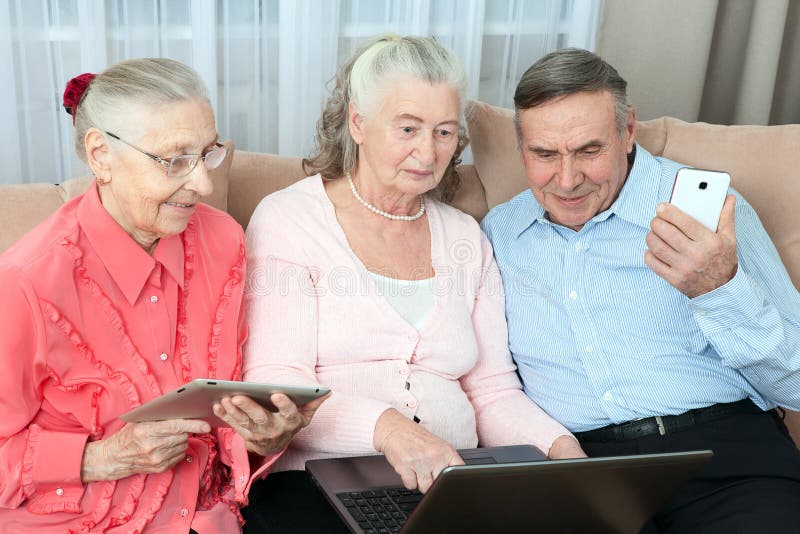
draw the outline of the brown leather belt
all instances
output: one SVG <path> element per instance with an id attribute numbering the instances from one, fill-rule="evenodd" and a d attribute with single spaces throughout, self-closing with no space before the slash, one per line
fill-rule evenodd
<path id="1" fill-rule="evenodd" d="M 659 416 L 641 419 L 619 424 L 610 425 L 590 431 L 580 432 L 575 432 L 574 436 L 580 441 L 600 442 L 623 441 L 651 435 L 665 435 L 681 431 L 716 420 L 738 414 L 757 413 L 764 412 L 748 398 L 733 403 L 717 404 L 702 408 L 691 410 L 679 415 Z"/>

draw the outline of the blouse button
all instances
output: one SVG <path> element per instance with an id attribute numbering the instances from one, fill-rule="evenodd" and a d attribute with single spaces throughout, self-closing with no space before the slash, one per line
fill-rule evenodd
<path id="1" fill-rule="evenodd" d="M 153 294 L 150 298 L 150 302 L 155 304 L 156 303 L 159 301 L 158 296 L 154 295 Z"/>
<path id="2" fill-rule="evenodd" d="M 188 514 L 188 509 L 186 508 L 182 508 L 180 512 L 180 514 L 182 517 L 186 517 Z"/>
<path id="3" fill-rule="evenodd" d="M 165 353 L 161 353 L 159 357 L 162 361 L 166 361 L 168 359 L 168 355 Z"/>
<path id="4" fill-rule="evenodd" d="M 55 492 L 57 494 L 55 495 L 62 496 L 64 494 L 64 490 L 61 488 L 57 488 Z"/>

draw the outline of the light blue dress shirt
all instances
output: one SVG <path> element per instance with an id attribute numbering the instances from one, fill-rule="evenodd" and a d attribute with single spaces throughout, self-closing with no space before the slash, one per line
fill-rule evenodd
<path id="1" fill-rule="evenodd" d="M 682 165 L 664 158 L 656 158 L 638 145 L 635 162 L 617 200 L 577 232 L 550 222 L 529 189 L 490 211 L 481 225 L 492 243 L 504 283 L 510 347 L 527 394 L 553 417 L 575 433 L 651 416 L 678 414 L 688 410 L 749 397 L 764 410 L 777 404 L 800 410 L 800 298 L 753 208 L 738 193 L 735 216 L 739 269 L 731 281 L 715 290 L 690 300 L 649 269 L 644 263 L 645 239 L 658 202 L 668 202 L 675 174 Z"/>

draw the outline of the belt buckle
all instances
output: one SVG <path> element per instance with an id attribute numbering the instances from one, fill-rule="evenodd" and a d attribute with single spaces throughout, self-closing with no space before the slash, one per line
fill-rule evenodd
<path id="1" fill-rule="evenodd" d="M 659 433 L 662 436 L 666 435 L 666 429 L 661 416 L 655 416 L 655 421 L 656 421 Z"/>

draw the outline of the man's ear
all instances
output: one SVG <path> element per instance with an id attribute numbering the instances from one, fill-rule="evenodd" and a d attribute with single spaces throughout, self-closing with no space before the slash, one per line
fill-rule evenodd
<path id="1" fill-rule="evenodd" d="M 358 146 L 363 142 L 364 136 L 364 117 L 359 112 L 353 102 L 350 102 L 348 108 L 348 125 L 351 136 Z"/>
<path id="2" fill-rule="evenodd" d="M 111 158 L 111 152 L 108 139 L 106 135 L 95 127 L 88 129 L 84 139 L 84 144 L 87 162 L 99 183 L 107 183 L 111 181 L 111 169 L 112 165 Z"/>
<path id="3" fill-rule="evenodd" d="M 625 140 L 626 152 L 630 153 L 633 149 L 637 124 L 636 119 L 636 113 L 634 105 L 630 105 L 625 127 Z"/>

